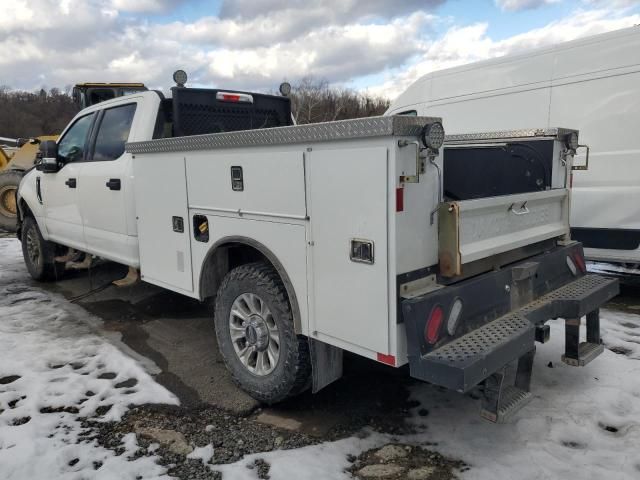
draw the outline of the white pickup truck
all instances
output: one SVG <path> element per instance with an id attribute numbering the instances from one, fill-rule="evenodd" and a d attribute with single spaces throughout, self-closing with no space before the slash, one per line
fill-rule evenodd
<path id="1" fill-rule="evenodd" d="M 66 265 L 58 261 L 71 248 L 139 269 L 142 280 L 212 304 L 212 331 L 236 383 L 256 398 L 271 404 L 311 387 L 316 391 L 342 376 L 342 351 L 349 351 L 397 368 L 409 363 L 411 376 L 465 393 L 483 382 L 482 416 L 501 422 L 528 400 L 535 343 L 549 340 L 548 319 L 565 317 L 566 347 L 562 359 L 571 365 L 582 366 L 601 353 L 598 308 L 619 291 L 616 280 L 586 274 L 582 246 L 569 238 L 569 192 L 567 185 L 578 132 L 564 129 L 529 130 L 449 137 L 443 149 L 444 131 L 440 119 L 414 116 L 386 116 L 298 126 L 291 124 L 289 98 L 254 93 L 173 87 L 171 99 L 151 90 L 104 102 L 79 112 L 56 143 L 42 142 L 40 163 L 25 176 L 18 191 L 19 229 L 27 269 L 37 281 L 60 278 Z M 586 341 L 580 341 L 580 318 L 586 314 Z"/>

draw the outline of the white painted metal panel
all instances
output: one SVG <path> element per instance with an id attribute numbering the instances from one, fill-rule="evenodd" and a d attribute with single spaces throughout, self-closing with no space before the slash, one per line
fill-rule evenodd
<path id="1" fill-rule="evenodd" d="M 127 225 L 128 212 L 133 208 L 127 201 L 131 198 L 129 192 L 134 186 L 128 174 L 131 160 L 130 154 L 126 153 L 114 161 L 100 161 L 88 162 L 83 166 L 81 178 L 78 183 L 79 202 L 83 221 L 85 239 L 89 252 L 126 265 L 134 265 L 138 263 L 138 248 L 134 237 L 128 236 Z M 121 190 L 111 190 L 105 184 L 112 179 L 119 179 L 121 183 Z"/>
<path id="2" fill-rule="evenodd" d="M 387 168 L 387 148 L 381 147 L 315 150 L 308 155 L 307 167 L 312 246 L 309 257 L 312 277 L 312 300 L 313 318 L 312 328 L 328 343 L 333 338 L 376 352 L 387 353 L 389 348 L 389 323 L 387 280 L 388 269 L 387 236 L 387 207 L 388 203 Z M 374 242 L 375 260 L 373 264 L 357 263 L 349 259 L 350 243 L 353 238 L 366 239 Z"/>
<path id="3" fill-rule="evenodd" d="M 213 213 L 204 209 L 190 210 L 190 219 L 195 215 L 206 215 L 208 219 L 210 236 L 209 242 L 201 242 L 192 240 L 193 271 L 194 285 L 198 291 L 204 261 L 213 245 L 224 243 L 226 239 L 237 237 L 249 238 L 265 247 L 278 259 L 289 279 L 297 300 L 300 313 L 302 334 L 308 335 L 307 280 L 306 249 L 306 229 L 302 220 L 299 224 L 286 223 L 283 219 L 272 221 L 257 217 L 244 216 L 240 217 L 230 213 Z"/>
<path id="4" fill-rule="evenodd" d="M 447 99 L 454 100 L 459 100 L 465 96 L 476 94 L 482 92 L 489 95 L 497 89 L 510 88 L 529 89 L 547 85 L 551 79 L 553 62 L 553 54 L 550 50 L 536 55 L 523 55 L 513 58 L 509 58 L 486 65 L 482 64 L 463 67 L 450 72 L 444 71 L 434 73 L 431 78 L 432 82 L 430 100 L 435 101 Z M 496 113 L 491 111 L 487 116 L 492 116 Z M 446 123 L 449 120 L 444 116 Z"/>
<path id="5" fill-rule="evenodd" d="M 395 198 L 391 206 L 390 224 L 395 225 L 395 240 L 396 264 L 394 276 L 438 264 L 438 222 L 437 214 L 431 224 L 430 213 L 439 202 L 438 193 L 439 176 L 436 167 L 429 162 L 425 162 L 425 171 L 420 176 L 419 183 L 399 183 L 399 177 L 405 175 L 410 175 L 415 169 L 415 146 L 411 145 L 396 150 L 395 156 L 396 160 L 390 187 L 390 192 L 395 192 L 396 188 L 402 187 L 403 211 L 396 212 Z M 442 152 L 436 159 L 437 164 L 442 168 Z"/>
<path id="6" fill-rule="evenodd" d="M 460 215 L 460 228 L 459 232 L 461 260 L 463 264 L 569 233 L 566 204 L 568 200 L 568 191 L 564 189 L 546 191 L 477 199 L 458 202 Z"/>
<path id="7" fill-rule="evenodd" d="M 136 180 L 136 189 L 135 193 L 138 221 L 138 232 L 141 273 L 145 281 L 162 285 L 169 288 L 174 287 L 184 293 L 193 292 L 190 240 L 191 232 L 191 224 L 189 220 L 184 158 L 179 154 L 138 155 L 134 160 L 134 173 Z M 173 232 L 172 216 L 182 217 L 184 224 L 184 232 Z"/>
<path id="8" fill-rule="evenodd" d="M 85 162 L 73 162 L 65 165 L 56 173 L 40 173 L 41 182 L 42 202 L 45 212 L 45 222 L 50 239 L 59 243 L 77 248 L 81 250 L 86 250 L 78 192 L 78 188 L 70 188 L 64 183 L 71 179 L 76 179 L 77 184 L 82 182 L 81 173 Z"/>
<path id="9" fill-rule="evenodd" d="M 189 199 L 191 208 L 209 207 L 225 211 L 242 211 L 248 213 L 266 213 L 278 216 L 296 216 L 302 218 L 306 215 L 305 204 L 303 154 L 302 147 L 297 151 L 281 151 L 271 148 L 236 150 L 232 153 L 221 150 L 213 150 L 198 152 L 189 152 L 187 162 Z M 244 191 L 232 191 L 230 171 L 232 166 L 241 166 L 243 171 Z"/>
<path id="10" fill-rule="evenodd" d="M 553 85 L 553 100 L 550 111 L 551 121 L 569 124 L 580 129 L 580 143 L 590 146 L 589 170 L 573 171 L 573 181 L 571 223 L 572 227 L 623 229 L 640 229 L 640 137 L 636 132 L 640 122 L 640 71 L 632 74 L 616 75 L 569 84 Z M 640 250 L 624 252 L 629 262 L 633 257 L 640 262 Z M 574 163 L 578 165 L 584 164 L 584 150 L 580 149 Z"/>

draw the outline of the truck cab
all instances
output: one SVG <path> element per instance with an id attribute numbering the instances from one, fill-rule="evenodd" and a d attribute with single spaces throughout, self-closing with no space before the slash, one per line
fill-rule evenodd
<path id="1" fill-rule="evenodd" d="M 42 162 L 25 176 L 18 195 L 22 219 L 27 210 L 33 214 L 45 239 L 84 252 L 136 268 L 140 266 L 137 232 L 132 155 L 124 150 L 127 143 L 149 141 L 154 139 L 290 125 L 292 121 L 289 98 L 285 97 L 235 91 L 173 87 L 168 98 L 158 91 L 143 90 L 106 100 L 84 109 L 69 123 L 56 142 L 50 141 L 45 147 L 53 151 L 54 158 L 49 171 Z"/>

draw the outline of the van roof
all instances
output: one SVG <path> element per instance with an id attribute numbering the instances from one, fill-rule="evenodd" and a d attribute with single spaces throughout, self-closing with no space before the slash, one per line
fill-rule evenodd
<path id="1" fill-rule="evenodd" d="M 640 24 L 635 26 L 610 32 L 594 35 L 560 43 L 528 50 L 522 53 L 512 54 L 474 62 L 458 66 L 431 72 L 424 75 L 413 83 L 418 83 L 431 78 L 435 78 L 453 73 L 463 72 L 468 70 L 510 62 L 523 58 L 530 58 L 536 56 L 565 50 L 602 41 L 602 40 L 633 35 L 640 35 Z"/>
<path id="2" fill-rule="evenodd" d="M 617 42 L 627 44 L 627 50 L 636 48 L 635 45 L 640 44 L 640 25 L 615 31 L 530 50 L 522 53 L 507 55 L 428 73 L 416 80 L 392 102 L 386 114 L 404 110 L 424 102 L 439 100 L 521 85 L 538 83 L 551 80 L 551 62 L 544 63 L 544 56 L 561 54 L 570 59 L 570 49 L 589 49 L 591 45 L 606 43 L 610 44 L 617 39 L 629 38 L 629 41 Z M 528 70 L 518 69 L 518 77 L 503 77 L 506 66 L 519 63 Z M 558 65 L 558 75 L 563 76 L 576 67 L 576 63 L 571 61 L 565 65 Z M 477 84 L 478 78 L 464 79 L 478 71 L 485 71 L 486 75 L 480 75 L 482 86 Z M 635 64 L 640 63 L 637 53 L 626 51 L 625 55 L 631 55 L 628 60 Z M 592 61 L 581 69 L 580 73 L 586 73 L 596 64 Z M 612 57 L 606 63 L 615 62 L 617 57 Z M 606 50 L 600 54 L 606 56 Z"/>

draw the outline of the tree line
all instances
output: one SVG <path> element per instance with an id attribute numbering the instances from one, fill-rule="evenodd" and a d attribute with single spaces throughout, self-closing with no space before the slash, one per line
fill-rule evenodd
<path id="1" fill-rule="evenodd" d="M 7 87 L 0 87 L 0 136 L 14 138 L 58 134 L 78 111 L 78 107 L 71 98 L 69 88 L 63 91 L 53 88 L 48 91 L 43 89 L 38 92 L 31 92 L 12 90 Z"/>
<path id="2" fill-rule="evenodd" d="M 61 132 L 78 110 L 78 106 L 73 102 L 69 87 L 63 90 L 55 88 L 33 92 L 13 90 L 5 86 L 0 88 L 0 137 L 14 138 L 56 134 Z M 293 84 L 290 96 L 294 118 L 298 124 L 304 124 L 380 115 L 388 108 L 390 102 L 385 98 L 356 91 L 352 89 L 331 86 L 328 81 L 306 78 Z"/>

